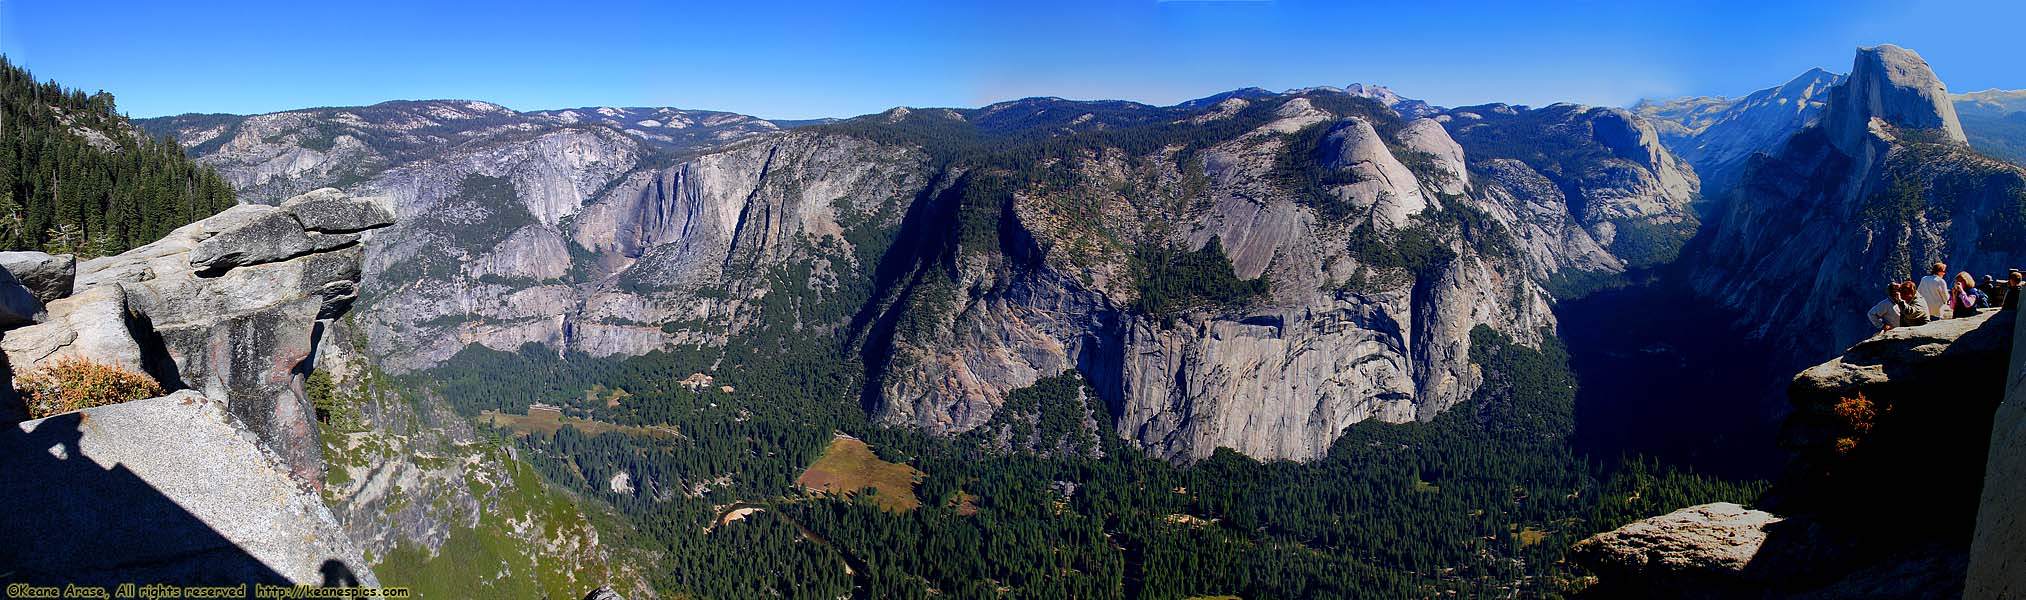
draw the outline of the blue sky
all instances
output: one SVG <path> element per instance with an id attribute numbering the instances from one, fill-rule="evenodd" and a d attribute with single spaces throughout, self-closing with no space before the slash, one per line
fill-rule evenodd
<path id="1" fill-rule="evenodd" d="M 600 105 L 657 106 L 726 110 L 779 119 L 858 115 L 896 106 L 973 106 L 1019 97 L 1115 98 L 1166 104 L 1249 85 L 1275 89 L 1367 82 L 1448 106 L 1499 101 L 1539 105 L 1559 101 L 1622 106 L 1645 96 L 1738 95 L 1782 82 L 1813 66 L 1847 72 L 1853 47 L 1890 42 L 1922 52 L 1953 91 L 2026 88 L 2026 1 L 1786 3 L 1772 0 L 1688 2 L 1374 2 L 1359 0 L 777 2 L 408 2 L 89 2 L 74 0 L 0 0 L 0 51 L 36 73 L 74 87 L 114 92 L 123 110 L 136 117 L 197 112 L 256 113 L 315 106 L 358 105 L 393 99 L 457 98 L 487 100 L 522 110 Z"/>

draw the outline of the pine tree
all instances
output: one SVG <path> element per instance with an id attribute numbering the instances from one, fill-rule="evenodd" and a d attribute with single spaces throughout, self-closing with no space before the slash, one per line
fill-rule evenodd
<path id="1" fill-rule="evenodd" d="M 110 232 L 101 231 L 92 235 L 89 242 L 81 253 L 86 258 L 109 256 L 120 253 L 122 246 Z"/>
<path id="2" fill-rule="evenodd" d="M 52 254 L 76 254 L 82 246 L 83 236 L 83 230 L 74 223 L 63 223 L 49 229 L 44 236 L 46 240 L 43 246 L 43 251 Z"/>

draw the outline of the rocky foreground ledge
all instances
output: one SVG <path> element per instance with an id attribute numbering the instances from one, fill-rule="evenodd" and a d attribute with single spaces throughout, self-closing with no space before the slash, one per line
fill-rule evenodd
<path id="1" fill-rule="evenodd" d="M 1963 597 L 1970 545 L 1995 411 L 2005 392 L 2016 324 L 2014 312 L 1991 312 L 1979 316 L 1898 329 L 1858 342 L 1842 356 L 1799 373 L 1787 391 L 1793 409 L 1783 425 L 1782 445 L 1796 453 L 1788 472 L 1753 508 L 1727 503 L 1693 506 L 1584 539 L 1572 548 L 1572 558 L 1598 574 L 1599 584 L 1589 593 L 1596 597 L 1685 598 L 1954 598 Z"/>
<path id="2" fill-rule="evenodd" d="M 0 507 L 0 527 L 8 541 L 0 546 L 0 562 L 13 571 L 0 579 L 42 584 L 65 582 L 114 588 L 123 583 L 171 582 L 180 585 L 235 585 L 240 583 L 377 586 L 377 580 L 321 498 L 305 491 L 279 463 L 253 443 L 246 427 L 228 412 L 226 404 L 188 389 L 167 396 L 96 408 L 20 423 L 0 435 Z"/>
<path id="3" fill-rule="evenodd" d="M 1 253 L 0 344 L 11 376 L 21 375 L 63 359 L 80 358 L 147 375 L 170 395 L 30 420 L 8 384 L 0 416 L 0 442 L 0 540 L 0 581 L 229 583 L 374 584 L 376 579 L 319 495 L 323 462 L 314 409 L 302 391 L 325 326 L 357 298 L 366 232 L 393 224 L 393 214 L 376 202 L 324 188 L 274 206 L 242 205 L 177 229 L 160 240 L 119 255 L 80 262 L 34 253 Z"/>

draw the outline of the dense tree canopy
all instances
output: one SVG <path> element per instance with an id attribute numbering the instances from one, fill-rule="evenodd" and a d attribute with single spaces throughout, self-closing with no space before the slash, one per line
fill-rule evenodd
<path id="1" fill-rule="evenodd" d="M 153 241 L 177 227 L 234 205 L 233 190 L 214 171 L 191 162 L 172 138 L 150 139 L 117 113 L 113 95 L 102 91 L 91 95 L 52 82 L 37 83 L 29 72 L 0 56 L 0 247 L 96 256 L 113 254 Z"/>
<path id="2" fill-rule="evenodd" d="M 1638 458 L 1587 457 L 1570 449 L 1575 384 L 1565 353 L 1551 335 L 1537 351 L 1482 327 L 1473 333 L 1472 356 L 1487 378 L 1473 399 L 1420 424 L 1361 423 L 1347 431 L 1324 458 L 1309 463 L 1261 462 L 1227 451 L 1188 467 L 1152 458 L 1113 435 L 1110 411 L 1073 371 L 1015 392 L 992 423 L 972 434 L 948 438 L 868 422 L 849 386 L 811 385 L 810 373 L 834 372 L 821 355 L 738 351 L 741 369 L 715 371 L 735 392 L 680 386 L 681 375 L 709 368 L 718 354 L 698 349 L 618 360 L 470 350 L 436 372 L 442 390 L 464 410 L 522 409 L 529 400 L 561 403 L 572 418 L 672 429 L 679 437 L 584 431 L 576 425 L 522 439 L 531 460 L 553 481 L 620 510 L 640 540 L 667 557 L 658 585 L 701 597 L 884 598 L 1183 598 L 1229 594 L 1247 598 L 1474 596 L 1556 596 L 1578 585 L 1582 573 L 1562 560 L 1573 541 L 1625 522 L 1698 502 L 1750 500 L 1759 488 L 1669 469 Z M 835 431 L 865 439 L 885 460 L 906 463 L 927 474 L 914 491 L 923 507 L 893 513 L 863 497 L 822 496 L 801 488 L 795 479 L 822 451 Z M 735 506 L 762 509 L 742 521 L 719 522 Z M 615 493 L 610 482 L 624 472 L 637 489 Z M 497 373 L 534 374 L 519 385 Z"/>

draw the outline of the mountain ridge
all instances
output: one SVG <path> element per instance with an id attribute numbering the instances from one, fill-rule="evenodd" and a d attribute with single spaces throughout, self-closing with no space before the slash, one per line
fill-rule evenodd
<path id="1" fill-rule="evenodd" d="M 1213 105 L 1157 107 L 1137 103 L 1033 98 L 1000 102 L 976 109 L 905 109 L 788 131 L 766 131 L 743 135 L 719 147 L 687 149 L 692 158 L 672 157 L 618 127 L 603 127 L 615 135 L 572 129 L 574 122 L 529 129 L 527 117 L 474 109 L 470 105 L 383 104 L 385 115 L 340 108 L 249 117 L 228 143 L 216 141 L 225 131 L 209 136 L 185 134 L 193 150 L 259 199 L 262 190 L 349 182 L 362 193 L 391 195 L 398 212 L 432 215 L 443 214 L 438 202 L 456 200 L 459 214 L 496 214 L 500 229 L 488 233 L 436 216 L 405 220 L 398 229 L 425 236 L 407 242 L 403 233 L 389 234 L 386 252 L 367 258 L 371 276 L 365 294 L 370 335 L 395 371 L 438 363 L 474 341 L 507 352 L 526 342 L 544 343 L 565 352 L 580 348 L 599 354 L 634 354 L 685 344 L 722 345 L 729 334 L 748 326 L 732 320 L 728 329 L 682 327 L 666 332 L 655 323 L 679 315 L 682 322 L 710 321 L 720 311 L 733 311 L 750 301 L 737 298 L 680 300 L 698 292 L 716 295 L 710 275 L 699 278 L 698 273 L 718 273 L 738 255 L 755 249 L 761 265 L 814 259 L 836 265 L 825 253 L 786 249 L 798 235 L 813 240 L 849 233 L 845 221 L 884 213 L 883 219 L 898 219 L 908 197 L 931 191 L 930 180 L 957 181 L 960 173 L 935 174 L 929 156 L 871 163 L 915 173 L 877 185 L 846 193 L 855 198 L 888 198 L 834 214 L 821 202 L 801 198 L 798 204 L 749 205 L 736 211 L 721 207 L 746 202 L 734 198 L 799 198 L 795 189 L 813 186 L 847 192 L 851 187 L 835 187 L 842 177 L 815 171 L 797 171 L 796 161 L 820 160 L 838 167 L 874 154 L 910 155 L 899 147 L 914 146 L 934 154 L 937 148 L 968 136 L 980 140 L 1003 139 L 1015 144 L 1056 144 L 1042 140 L 1089 138 L 1097 144 L 1140 144 L 1134 136 L 1175 136 L 1187 140 L 1189 127 L 1221 127 L 1248 141 L 1221 149 L 1213 146 L 1189 152 L 1207 151 L 1209 185 L 1234 186 L 1253 198 L 1288 198 L 1277 163 L 1285 162 L 1279 138 L 1341 119 L 1343 114 L 1365 114 L 1367 146 L 1357 154 L 1306 168 L 1352 172 L 1373 160 L 1384 159 L 1386 178 L 1374 188 L 1329 183 L 1315 191 L 1323 195 L 1284 203 L 1267 214 L 1255 214 L 1248 201 L 1232 200 L 1204 205 L 1216 219 L 1242 218 L 1184 235 L 1167 234 L 1144 238 L 1155 245 L 1180 244 L 1183 250 L 1199 249 L 1218 231 L 1237 271 L 1256 278 L 1268 265 L 1293 260 L 1285 240 L 1239 235 L 1263 218 L 1282 221 L 1274 227 L 1295 227 L 1272 235 L 1301 237 L 1301 229 L 1325 225 L 1301 214 L 1318 209 L 1306 205 L 1361 214 L 1386 199 L 1424 198 L 1395 209 L 1368 233 L 1337 232 L 1329 236 L 1388 236 L 1419 211 L 1435 209 L 1477 187 L 1496 198 L 1470 200 L 1467 205 L 1491 207 L 1496 226 L 1520 234 L 1528 251 L 1513 255 L 1528 266 L 1517 270 L 1527 279 L 1563 276 L 1568 265 L 1605 272 L 1619 268 L 1617 259 L 1566 261 L 1555 249 L 1594 236 L 1615 239 L 1620 218 L 1636 220 L 1683 211 L 1694 184 L 1672 160 L 1653 138 L 1650 128 L 1595 139 L 1586 134 L 1569 140 L 1578 145 L 1616 144 L 1617 150 L 1598 150 L 1604 155 L 1632 151 L 1622 171 L 1607 177 L 1564 181 L 1553 198 L 1534 198 L 1535 192 L 1514 193 L 1535 184 L 1518 179 L 1487 179 L 1476 187 L 1463 185 L 1476 179 L 1463 171 L 1472 151 L 1447 139 L 1449 133 L 1433 119 L 1421 122 L 1412 137 L 1399 137 L 1406 122 L 1380 100 L 1365 98 L 1336 87 L 1262 97 L 1253 92 L 1229 95 Z M 1408 396 L 1434 394 L 1436 408 L 1467 395 L 1474 377 L 1458 362 L 1459 348 L 1432 354 L 1410 348 L 1418 343 L 1399 345 L 1402 364 L 1449 364 L 1427 372 L 1417 365 L 1400 391 Z M 1131 276 L 1124 268 L 1141 225 L 1120 221 L 1105 225 L 1128 242 L 1099 241 L 1073 229 L 1043 233 L 1014 230 L 1015 235 L 1070 236 L 1053 243 L 1094 244 L 1088 249 L 1111 248 L 1084 257 L 1113 265 L 1107 299 L 1086 306 L 1103 314 L 1114 314 L 1134 293 L 1117 287 Z M 1103 154 L 1061 157 L 1090 168 L 1129 174 L 1120 184 L 1174 190 L 1163 193 L 1204 194 L 1207 189 L 1172 187 L 1194 175 L 1176 170 L 1140 184 L 1132 171 L 1176 159 L 1137 149 L 1115 158 Z M 1016 367 L 1025 360 L 991 368 L 1037 369 L 1028 377 L 999 378 L 986 387 L 930 392 L 931 397 L 952 392 L 983 410 L 957 422 L 960 429 L 985 420 L 994 397 L 1050 370 L 1083 363 L 1086 368 L 1101 368 L 1064 357 Z M 1577 193 L 1581 199 L 1618 185 L 1635 185 L 1628 192 L 1596 196 L 1638 198 L 1657 193 L 1672 199 L 1615 216 L 1602 200 L 1591 202 L 1594 214 L 1556 216 L 1555 209 L 1517 209 L 1525 202 L 1563 203 L 1562 194 Z M 1313 274 L 1276 273 L 1279 281 L 1313 280 L 1324 287 L 1401 270 L 1384 264 L 1360 265 L 1371 260 L 1325 249 L 1324 255 L 1300 260 L 1326 259 L 1336 264 L 1316 263 Z M 413 253 L 428 245 L 444 243 L 486 252 L 463 259 L 473 270 L 458 274 L 441 269 L 464 269 Z M 442 307 L 494 315 L 459 327 L 455 336 L 434 336 L 408 331 L 409 326 L 452 322 Z M 1041 213 L 1025 214 L 1030 202 L 1016 200 L 1024 193 L 1016 185 L 1012 223 L 1022 230 L 1065 217 L 1052 207 Z M 401 155 L 403 148 L 431 139 L 458 140 L 450 153 L 432 157 Z M 302 147 L 306 132 L 318 131 L 322 122 L 337 122 L 330 153 Z M 432 285 L 422 294 L 389 295 L 387 287 L 416 276 L 455 285 Z M 1108 394 L 1125 394 L 1150 380 L 1128 385 L 1109 375 L 1093 377 Z M 389 313 L 371 308 L 384 298 L 404 314 L 400 327 L 372 315 Z M 510 182 L 494 196 L 472 205 L 479 182 Z M 1615 122 L 1634 123 L 1638 118 L 1622 111 L 1586 113 L 1571 107 L 1565 109 Z M 435 350 L 398 350 L 401 339 L 434 340 Z M 1452 286 L 1479 287 L 1498 278 L 1457 275 Z M 1507 324 L 1509 334 L 1534 340 L 1536 326 Z M 522 299 L 523 308 L 511 309 L 497 304 L 494 294 L 509 294 Z M 1326 433 L 1299 451 L 1305 456 L 1320 452 L 1333 434 Z M 1406 411 L 1394 407 L 1391 418 L 1427 418 L 1433 409 Z M 1448 344 L 1460 343 L 1469 326 L 1447 325 Z M 1125 332 L 1092 321 L 1057 334 L 1094 326 L 1112 337 Z M 406 129 L 382 133 L 365 127 L 374 123 L 405 124 Z M 1593 231 L 1570 238 L 1569 220 L 1580 220 Z M 1637 184 L 1644 173 L 1664 164 L 1666 176 Z M 1194 221 L 1195 208 L 1155 220 Z M 822 146 L 844 154 L 802 154 L 797 148 Z M 1384 335 L 1403 336 L 1437 324 L 1436 320 Z M 651 115 L 613 110 L 608 120 L 632 119 Z M 672 284 L 692 291 L 670 296 L 655 289 Z M 368 167 L 345 173 L 331 165 L 348 162 Z M 571 119 L 558 110 L 538 117 L 555 121 Z M 891 142 L 837 144 L 829 140 L 887 140 Z M 1149 411 L 1181 400 L 1173 400 L 1148 401 Z M 1207 457 L 1208 446 L 1185 452 L 1185 456 Z M 1122 210 L 1145 201 L 1120 198 L 1118 206 Z M 786 227 L 783 218 L 810 219 L 800 226 Z M 1409 274 L 1386 276 L 1402 283 L 1418 278 Z M 889 388 L 888 392 L 908 396 L 912 387 Z M 404 362 L 399 356 L 426 356 L 421 362 Z M 1325 431 L 1338 431 L 1349 423 L 1338 420 Z M 565 313 L 561 319 L 543 320 L 536 315 Z M 1298 305 L 1309 301 L 1287 296 L 1282 302 Z M 1359 91 L 1376 95 L 1381 88 L 1360 86 Z M 463 298 L 436 297 L 452 289 Z M 667 306 L 686 305 L 691 308 L 671 313 Z M 1356 131 L 1341 128 L 1331 135 L 1345 135 Z M 1420 157 L 1450 156 L 1431 163 Z M 1524 322 L 1539 323 L 1545 317 L 1530 317 Z M 869 374 L 881 379 L 891 375 L 875 371 Z M 763 294 L 771 285 L 746 292 Z M 863 269 L 870 256 L 854 262 Z M 571 306 L 587 312 L 571 316 Z M 1506 293 L 1472 292 L 1494 297 Z M 1071 335 L 1069 349 L 1080 346 Z M 436 228 L 427 234 L 413 227 Z M 485 236 L 456 241 L 479 232 Z M 912 181 L 895 188 L 892 181 Z M 722 242 L 703 242 L 717 235 Z M 1485 236 L 1507 236 L 1487 230 Z M 1179 391 L 1147 391 L 1162 395 Z M 1670 176 L 1679 181 L 1662 184 Z"/>

